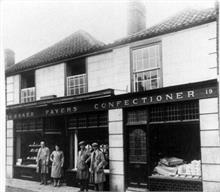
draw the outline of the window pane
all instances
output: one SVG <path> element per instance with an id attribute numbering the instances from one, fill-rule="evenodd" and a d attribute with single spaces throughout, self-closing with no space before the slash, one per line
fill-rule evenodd
<path id="1" fill-rule="evenodd" d="M 144 91 L 144 87 L 142 83 L 143 82 L 138 82 L 138 91 Z"/>
<path id="2" fill-rule="evenodd" d="M 80 87 L 80 94 L 84 93 L 84 88 L 82 87 Z"/>
<path id="3" fill-rule="evenodd" d="M 151 79 L 159 78 L 158 77 L 158 70 L 153 70 L 155 71 L 151 71 Z"/>
<path id="4" fill-rule="evenodd" d="M 138 81 L 142 81 L 143 79 L 143 73 L 138 73 L 137 75 L 137 79 Z"/>
<path id="5" fill-rule="evenodd" d="M 133 60 L 134 72 L 136 71 L 145 70 L 153 68 L 160 66 L 159 62 L 160 60 L 159 45 L 152 45 L 154 46 L 150 46 L 143 48 L 138 49 L 133 51 Z"/>
<path id="6" fill-rule="evenodd" d="M 79 89 L 77 88 L 76 87 L 75 92 L 76 95 L 79 94 Z"/>
<path id="7" fill-rule="evenodd" d="M 151 88 L 153 89 L 158 88 L 158 80 L 157 79 L 153 79 L 152 81 L 151 79 Z"/>

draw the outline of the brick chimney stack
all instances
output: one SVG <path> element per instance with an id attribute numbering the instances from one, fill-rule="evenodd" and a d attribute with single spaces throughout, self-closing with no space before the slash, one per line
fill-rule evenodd
<path id="1" fill-rule="evenodd" d="M 4 52 L 5 67 L 5 69 L 6 69 L 15 64 L 15 54 L 13 50 L 9 49 L 5 49 Z"/>
<path id="2" fill-rule="evenodd" d="M 140 0 L 130 0 L 130 2 L 128 4 L 128 15 L 127 30 L 127 34 L 130 35 L 138 32 L 146 28 L 146 9 L 144 3 Z"/>

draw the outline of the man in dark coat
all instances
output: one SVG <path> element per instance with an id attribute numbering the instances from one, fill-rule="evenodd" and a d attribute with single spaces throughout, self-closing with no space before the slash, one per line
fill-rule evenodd
<path id="1" fill-rule="evenodd" d="M 47 182 L 47 175 L 49 172 L 49 168 L 48 163 L 49 165 L 49 159 L 50 153 L 49 148 L 45 146 L 45 142 L 43 141 L 41 141 L 40 145 L 41 145 L 40 149 L 38 150 L 37 159 L 36 157 L 37 167 L 37 172 L 40 173 L 41 179 L 41 184 L 45 184 L 46 186 Z"/>
<path id="2" fill-rule="evenodd" d="M 77 164 L 77 179 L 79 179 L 80 185 L 80 192 L 84 191 L 84 190 L 88 191 L 88 186 L 89 172 L 89 168 L 87 164 L 90 159 L 90 154 L 88 150 L 87 151 L 85 147 L 86 143 L 83 141 L 82 140 L 79 144 L 80 150 L 78 155 Z"/>
<path id="3" fill-rule="evenodd" d="M 102 152 L 98 149 L 98 145 L 97 143 L 93 143 L 92 146 L 94 150 L 91 155 L 91 162 L 90 169 L 91 175 L 93 178 L 95 186 L 95 190 L 98 191 L 103 191 L 104 187 L 104 183 L 106 180 L 105 174 L 104 172 L 104 168 L 106 164 L 105 158 Z"/>

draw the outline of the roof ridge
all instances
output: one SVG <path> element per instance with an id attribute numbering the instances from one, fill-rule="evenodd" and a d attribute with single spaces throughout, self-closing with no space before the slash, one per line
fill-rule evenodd
<path id="1" fill-rule="evenodd" d="M 27 58 L 20 61 L 15 64 L 16 65 L 20 63 L 24 62 L 30 59 L 34 58 L 38 55 L 45 52 L 46 51 L 50 50 L 52 48 L 56 47 L 56 46 L 64 43 L 70 39 L 79 35 L 81 35 L 88 40 L 90 44 L 95 45 L 95 42 L 100 44 L 100 46 L 106 45 L 104 43 L 91 36 L 89 33 L 81 29 L 80 29 L 76 31 L 67 36 L 68 37 L 63 38 L 57 42 L 52 44 L 52 45 L 49 46 L 28 57 Z"/>
<path id="2" fill-rule="evenodd" d="M 43 66 L 49 64 L 57 63 L 66 60 L 83 55 L 108 48 L 113 48 L 117 46 L 153 37 L 178 31 L 211 22 L 216 21 L 216 9 L 212 7 L 213 8 L 199 9 L 184 9 L 178 13 L 170 17 L 168 17 L 162 21 L 146 29 L 134 34 L 119 39 L 111 43 L 106 44 L 96 39 L 87 32 L 81 29 L 76 31 L 65 38 L 50 46 L 29 57 L 6 69 L 6 75 L 15 74 L 24 70 L 28 70 Z"/>
<path id="3" fill-rule="evenodd" d="M 126 38 L 130 38 L 137 35 L 141 35 L 145 32 L 165 23 L 174 19 L 175 17 L 175 19 L 179 17 L 184 14 L 188 14 L 196 11 L 197 13 L 200 12 L 214 11 L 215 9 L 214 7 L 210 7 L 210 8 L 203 9 L 187 8 L 182 9 L 181 11 L 171 16 L 165 18 L 159 22 L 153 25 L 148 28 L 143 29 L 140 31 L 136 33 L 129 35 L 125 37 L 123 37 L 114 41 L 114 43 L 116 43 L 125 39 Z"/>

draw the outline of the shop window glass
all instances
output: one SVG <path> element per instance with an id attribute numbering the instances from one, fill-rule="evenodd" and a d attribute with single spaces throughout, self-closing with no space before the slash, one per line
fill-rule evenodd
<path id="1" fill-rule="evenodd" d="M 56 118 L 52 117 L 54 118 L 46 118 L 45 121 L 45 133 L 47 133 L 56 132 L 61 133 L 61 131 L 65 124 L 64 119 L 65 118 L 59 117 L 54 117 Z"/>
<path id="2" fill-rule="evenodd" d="M 82 115 L 78 114 L 73 116 L 69 116 L 68 121 L 68 129 L 77 129 L 84 128 L 107 127 L 108 125 L 108 114 L 104 112 L 100 112 L 102 113 L 90 113 Z"/>
<path id="3" fill-rule="evenodd" d="M 99 126 L 107 126 L 108 124 L 108 118 L 107 113 L 100 113 L 99 116 Z"/>
<path id="4" fill-rule="evenodd" d="M 78 121 L 78 126 L 82 128 L 85 127 L 87 127 L 87 120 L 86 115 L 81 115 L 83 116 L 79 116 Z"/>
<path id="5" fill-rule="evenodd" d="M 28 119 L 16 120 L 15 123 L 15 128 L 16 132 L 26 132 L 41 131 L 43 130 L 43 119 L 41 118 L 35 118 L 33 119 Z"/>
<path id="6" fill-rule="evenodd" d="M 182 107 L 183 113 L 183 118 L 184 120 L 191 119 L 199 119 L 199 107 L 198 103 L 184 103 Z"/>
<path id="7" fill-rule="evenodd" d="M 73 116 L 69 118 L 68 122 L 68 126 L 69 130 L 71 128 L 76 128 L 77 126 L 77 117 L 75 116 Z"/>
<path id="8" fill-rule="evenodd" d="M 150 122 L 160 122 L 173 121 L 198 120 L 199 118 L 199 106 L 198 101 L 191 101 L 189 102 L 180 103 L 176 103 L 161 105 L 157 105 L 150 107 Z"/>
<path id="9" fill-rule="evenodd" d="M 180 108 L 178 104 L 170 104 L 166 106 L 166 120 L 169 121 L 180 120 L 181 117 Z"/>
<path id="10" fill-rule="evenodd" d="M 127 116 L 127 125 L 140 124 L 146 124 L 147 122 L 147 111 L 145 110 L 136 110 L 134 111 L 128 111 Z"/>
<path id="11" fill-rule="evenodd" d="M 97 127 L 98 125 L 98 115 L 96 114 L 92 114 L 88 115 L 88 126 L 91 127 Z"/>
<path id="12" fill-rule="evenodd" d="M 152 107 L 151 107 L 150 111 L 151 121 L 154 122 L 159 122 L 164 120 L 164 111 L 163 107 L 159 105 L 160 106 L 156 105 Z"/>

